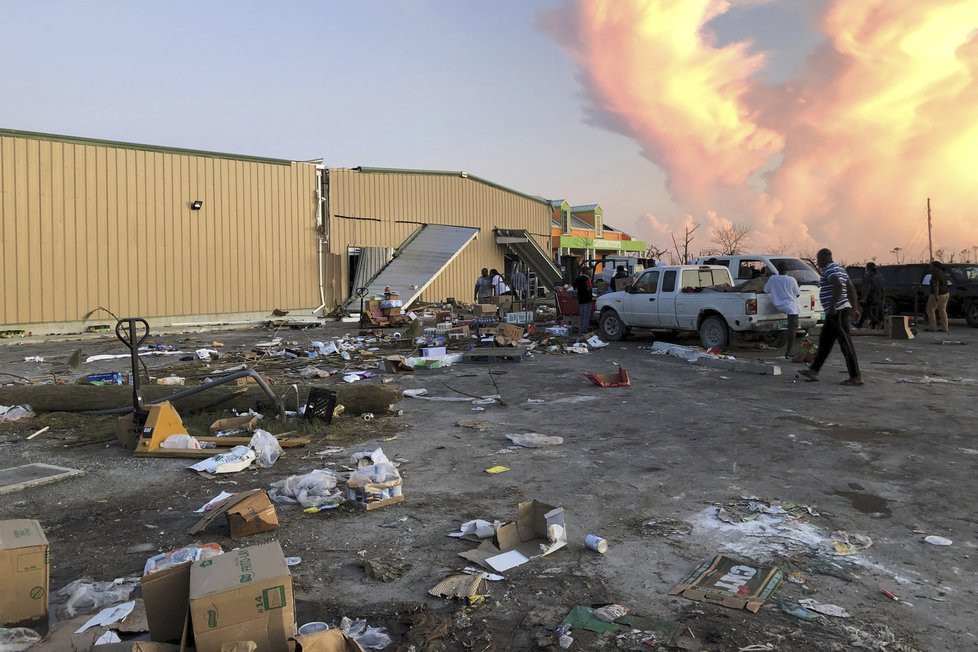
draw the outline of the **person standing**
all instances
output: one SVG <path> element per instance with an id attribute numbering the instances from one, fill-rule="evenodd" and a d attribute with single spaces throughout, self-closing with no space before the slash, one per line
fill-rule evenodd
<path id="1" fill-rule="evenodd" d="M 591 279 L 586 272 L 588 268 L 584 267 L 574 282 L 573 285 L 578 301 L 580 312 L 579 332 L 583 334 L 590 331 L 590 322 L 591 310 L 593 302 L 592 283 Z"/>
<path id="2" fill-rule="evenodd" d="M 859 317 L 859 309 L 850 303 L 850 298 L 855 301 L 856 291 L 845 269 L 833 261 L 831 250 L 824 248 L 817 253 L 817 262 L 820 272 L 820 299 L 826 310 L 825 320 L 819 338 L 818 349 L 812 365 L 808 369 L 800 370 L 798 374 L 810 381 L 817 381 L 819 372 L 829 355 L 834 345 L 838 342 L 846 363 L 849 377 L 840 384 L 847 385 L 859 385 L 863 384 L 853 343 L 850 333 L 851 319 Z"/>
<path id="3" fill-rule="evenodd" d="M 949 280 L 943 264 L 936 260 L 931 263 L 930 293 L 927 304 L 928 326 L 927 331 L 937 331 L 938 316 L 940 320 L 941 331 L 948 332 L 949 328 L 947 309 L 949 297 Z"/>
<path id="4" fill-rule="evenodd" d="M 482 268 L 480 276 L 476 279 L 474 296 L 476 303 L 483 304 L 492 303 L 493 289 L 488 268 Z"/>
<path id="5" fill-rule="evenodd" d="M 783 264 L 775 263 L 778 274 L 770 275 L 764 287 L 764 292 L 770 295 L 773 304 L 779 310 L 787 315 L 787 346 L 783 358 L 792 359 L 792 352 L 798 328 L 800 308 L 798 301 L 800 290 L 796 279 L 784 273 Z"/>
<path id="6" fill-rule="evenodd" d="M 527 300 L 528 282 L 526 274 L 517 266 L 512 273 L 512 289 L 518 301 L 524 302 Z"/>
<path id="7" fill-rule="evenodd" d="M 490 272 L 490 277 L 494 295 L 498 297 L 507 294 L 508 290 L 504 277 L 499 273 L 497 269 L 493 268 Z"/>
<path id="8" fill-rule="evenodd" d="M 615 276 L 611 280 L 611 285 L 612 291 L 623 291 L 627 285 L 627 281 L 629 278 L 626 268 L 620 265 L 617 268 Z"/>
<path id="9" fill-rule="evenodd" d="M 856 326 L 861 328 L 864 322 L 868 322 L 869 329 L 883 328 L 883 313 L 884 291 L 882 280 L 875 262 L 867 262 L 865 267 L 866 273 L 866 284 L 862 304 L 862 315 Z"/>

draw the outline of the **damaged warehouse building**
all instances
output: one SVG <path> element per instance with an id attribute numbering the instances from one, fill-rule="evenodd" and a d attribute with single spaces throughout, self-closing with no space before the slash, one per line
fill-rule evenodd
<path id="1" fill-rule="evenodd" d="M 288 311 L 290 319 L 308 320 L 359 308 L 359 294 L 376 295 L 389 286 L 408 305 L 416 301 L 471 300 L 474 282 L 483 267 L 510 271 L 518 264 L 538 288 L 550 288 L 562 278 L 551 254 L 551 202 L 463 172 L 369 168 L 331 169 L 319 161 L 303 162 L 0 129 L 0 255 L 5 288 L 0 301 L 0 329 L 8 333 L 74 333 L 107 319 L 100 307 L 119 315 L 141 315 L 159 326 L 216 323 L 246 323 L 268 319 L 273 310 Z"/>

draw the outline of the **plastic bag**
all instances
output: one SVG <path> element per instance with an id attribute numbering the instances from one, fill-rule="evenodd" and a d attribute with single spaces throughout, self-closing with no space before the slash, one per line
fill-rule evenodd
<path id="1" fill-rule="evenodd" d="M 147 575 L 167 569 L 188 562 L 195 562 L 223 554 L 223 550 L 219 544 L 212 543 L 192 544 L 150 557 L 145 564 L 143 574 Z"/>
<path id="2" fill-rule="evenodd" d="M 260 467 L 265 468 L 273 466 L 283 452 L 283 450 L 276 438 L 268 432 L 260 429 L 255 431 L 249 444 L 250 448 L 254 449 L 257 455 L 257 461 Z"/>
<path id="3" fill-rule="evenodd" d="M 0 652 L 21 652 L 29 648 L 41 640 L 41 636 L 33 630 L 28 628 L 19 627 L 10 629 L 0 628 Z"/>
<path id="4" fill-rule="evenodd" d="M 381 650 L 390 645 L 392 641 L 386 632 L 386 628 L 372 627 L 368 627 L 366 621 L 362 619 L 352 620 L 347 617 L 342 617 L 339 627 L 342 633 L 354 639 L 364 648 Z"/>
<path id="5" fill-rule="evenodd" d="M 11 422 L 17 421 L 23 419 L 34 417 L 35 414 L 32 410 L 30 405 L 24 405 L 4 406 L 0 405 L 0 423 Z"/>
<path id="6" fill-rule="evenodd" d="M 381 463 L 359 469 L 352 473 L 347 483 L 347 487 L 352 488 L 357 488 L 362 487 L 367 484 L 382 483 L 398 479 L 400 478 L 399 472 L 391 463 Z"/>
<path id="7" fill-rule="evenodd" d="M 64 601 L 58 608 L 57 613 L 60 619 L 69 619 L 81 614 L 92 613 L 106 606 L 127 601 L 138 582 L 137 578 L 119 580 L 107 582 L 96 582 L 88 578 L 84 578 L 71 582 L 56 593 L 58 603 Z"/>
<path id="8" fill-rule="evenodd" d="M 201 443 L 194 437 L 187 434 L 175 434 L 167 437 L 164 441 L 160 443 L 160 447 L 166 449 L 201 449 Z"/>
<path id="9" fill-rule="evenodd" d="M 342 501 L 342 493 L 336 490 L 339 478 L 330 470 L 315 470 L 307 474 L 298 476 L 291 476 L 285 479 L 271 484 L 268 493 L 272 501 L 278 504 L 299 504 L 304 508 L 317 507 L 327 504 L 334 504 Z"/>

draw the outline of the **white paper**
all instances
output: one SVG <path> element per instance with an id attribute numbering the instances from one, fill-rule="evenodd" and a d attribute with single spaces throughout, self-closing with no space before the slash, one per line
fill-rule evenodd
<path id="1" fill-rule="evenodd" d="M 122 642 L 121 639 L 116 632 L 112 630 L 108 630 L 95 640 L 94 644 L 95 646 L 107 644 L 118 643 Z"/>
<path id="2" fill-rule="evenodd" d="M 507 552 L 487 558 L 486 562 L 497 571 L 504 572 L 509 569 L 526 563 L 530 560 L 525 556 L 516 550 L 512 550 Z"/>
<path id="3" fill-rule="evenodd" d="M 104 627 L 120 622 L 126 618 L 133 610 L 135 606 L 135 601 L 130 601 L 125 603 L 103 609 L 95 615 L 90 618 L 84 625 L 75 632 L 77 634 L 83 633 L 88 629 L 95 626 Z"/>
<path id="4" fill-rule="evenodd" d="M 206 503 L 201 507 L 194 512 L 197 513 L 203 513 L 210 509 L 214 505 L 230 497 L 235 494 L 223 491 L 221 493 Z"/>
<path id="5" fill-rule="evenodd" d="M 188 467 L 189 469 L 200 472 L 213 473 L 217 472 L 218 467 L 227 464 L 238 462 L 252 450 L 246 446 L 234 446 L 229 452 L 213 456 Z"/>

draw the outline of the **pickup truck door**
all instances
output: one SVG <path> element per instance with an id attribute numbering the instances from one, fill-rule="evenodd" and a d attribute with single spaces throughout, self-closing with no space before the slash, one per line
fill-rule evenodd
<path id="1" fill-rule="evenodd" d="M 667 328 L 671 329 L 680 327 L 677 311 L 681 289 L 677 280 L 678 270 L 666 270 L 662 275 L 661 286 L 657 302 L 657 326 L 661 328 Z"/>
<path id="2" fill-rule="evenodd" d="M 649 328 L 658 326 L 658 317 L 657 294 L 660 271 L 655 269 L 645 271 L 626 291 L 623 302 L 624 319 L 628 325 Z"/>

